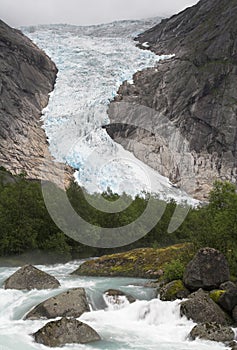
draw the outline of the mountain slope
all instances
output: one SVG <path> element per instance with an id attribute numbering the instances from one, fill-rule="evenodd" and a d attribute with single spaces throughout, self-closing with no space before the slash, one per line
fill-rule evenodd
<path id="1" fill-rule="evenodd" d="M 111 104 L 109 110 L 109 116 L 112 124 L 107 129 L 110 135 L 138 157 L 193 195 L 201 199 L 205 197 L 215 178 L 236 182 L 237 166 L 236 162 L 237 142 L 237 86 L 236 82 L 237 72 L 237 2 L 230 0 L 201 0 L 198 4 L 162 22 L 144 33 L 139 35 L 137 39 L 141 48 L 148 47 L 157 54 L 175 54 L 175 58 L 163 62 L 156 67 L 136 73 L 133 80 L 133 84 L 125 83 L 119 88 L 118 95 Z M 147 118 L 151 119 L 152 127 L 156 133 L 137 128 L 131 128 L 115 124 L 121 122 L 136 125 L 140 117 L 139 108 L 144 113 L 144 107 L 152 111 Z M 130 108 L 137 111 L 127 113 Z M 131 139 L 123 139 L 128 134 Z"/>
<path id="2" fill-rule="evenodd" d="M 15 174 L 26 172 L 28 177 L 50 179 L 58 184 L 58 177 L 61 171 L 61 167 L 53 161 L 49 154 L 46 138 L 40 119 L 42 109 L 48 104 L 48 93 L 52 90 L 55 82 L 57 71 L 55 64 L 47 57 L 45 53 L 41 50 L 19 31 L 11 28 L 0 20 L 0 131 L 0 165 Z"/>

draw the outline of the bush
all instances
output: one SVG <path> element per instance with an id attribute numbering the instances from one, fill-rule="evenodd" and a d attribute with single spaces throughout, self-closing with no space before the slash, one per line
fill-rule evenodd
<path id="1" fill-rule="evenodd" d="M 180 259 L 176 259 L 172 260 L 168 263 L 165 265 L 165 269 L 163 277 L 168 282 L 170 282 L 174 280 L 182 280 L 185 268 L 184 264 L 183 263 Z"/>

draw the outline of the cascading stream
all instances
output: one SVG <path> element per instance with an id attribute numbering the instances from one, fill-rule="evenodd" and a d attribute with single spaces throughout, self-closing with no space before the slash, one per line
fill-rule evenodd
<path id="1" fill-rule="evenodd" d="M 80 320 L 90 325 L 100 334 L 102 341 L 86 345 L 77 344 L 65 346 L 65 350 L 138 350 L 218 350 L 225 349 L 225 345 L 197 340 L 191 342 L 186 338 L 194 325 L 192 321 L 180 317 L 179 310 L 179 301 L 169 302 L 163 302 L 158 299 L 153 299 L 155 290 L 141 286 L 147 281 L 141 279 L 129 278 L 104 278 L 80 277 L 69 274 L 77 268 L 81 261 L 76 261 L 65 264 L 58 264 L 51 266 L 36 266 L 60 280 L 61 286 L 58 290 L 36 290 L 28 291 L 4 290 L 2 286 L 5 279 L 17 269 L 0 267 L 0 350 L 41 350 L 42 346 L 35 343 L 30 335 L 46 324 L 49 320 L 22 320 L 25 314 L 36 305 L 52 296 L 70 288 L 85 287 L 88 298 L 93 301 L 92 311 L 81 315 Z M 137 301 L 131 304 L 126 302 L 119 308 L 108 300 L 104 306 L 99 302 L 103 297 L 105 291 L 112 288 L 120 290 L 135 297 Z"/>

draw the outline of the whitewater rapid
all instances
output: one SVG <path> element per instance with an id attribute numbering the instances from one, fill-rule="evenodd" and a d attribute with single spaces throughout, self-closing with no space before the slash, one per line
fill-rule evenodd
<path id="1" fill-rule="evenodd" d="M 81 287 L 85 288 L 92 311 L 81 315 L 80 320 L 92 326 L 100 334 L 102 341 L 86 345 L 73 344 L 62 348 L 66 350 L 158 350 L 217 350 L 226 349 L 224 345 L 206 341 L 189 341 L 187 337 L 194 324 L 192 321 L 188 321 L 185 317 L 181 318 L 179 312 L 179 301 L 171 302 L 163 302 L 156 298 L 155 290 L 142 287 L 146 280 L 126 278 L 93 278 L 70 275 L 78 266 L 81 262 L 75 261 L 70 263 L 47 266 L 42 265 L 37 267 L 55 276 L 61 282 L 61 287 L 55 290 L 29 291 L 3 290 L 3 281 L 12 274 L 17 268 L 0 267 L 0 350 L 42 350 L 47 348 L 34 342 L 31 335 L 46 324 L 50 320 L 23 320 L 24 315 L 34 306 L 46 299 L 70 288 Z M 117 288 L 135 297 L 137 301 L 131 304 L 125 302 L 119 307 L 105 298 L 103 293 L 110 288 Z"/>
<path id="2" fill-rule="evenodd" d="M 134 73 L 145 68 L 155 66 L 159 61 L 172 57 L 172 53 L 168 56 L 158 56 L 147 50 L 142 50 L 137 48 L 133 39 L 137 34 L 151 27 L 160 21 L 159 17 L 154 19 L 133 21 L 120 21 L 108 24 L 81 27 L 69 25 L 46 25 L 22 28 L 25 34 L 29 37 L 52 58 L 59 70 L 55 87 L 43 116 L 44 127 L 48 138 L 52 155 L 58 160 L 68 164 L 77 169 L 75 176 L 78 183 L 89 191 L 101 193 L 109 188 L 114 192 L 120 194 L 124 192 L 133 196 L 144 191 L 158 193 L 161 198 L 166 199 L 173 198 L 178 202 L 187 201 L 193 203 L 191 199 L 182 191 L 173 187 L 169 180 L 141 162 L 130 153 L 124 150 L 122 146 L 114 142 L 102 127 L 109 123 L 107 112 L 108 104 L 114 98 L 121 83 L 126 80 L 131 81 Z"/>

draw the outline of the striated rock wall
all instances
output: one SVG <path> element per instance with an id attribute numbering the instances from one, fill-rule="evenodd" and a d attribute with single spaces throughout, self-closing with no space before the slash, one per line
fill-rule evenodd
<path id="1" fill-rule="evenodd" d="M 71 170 L 68 167 L 64 175 L 64 166 L 54 162 L 49 153 L 45 134 L 40 119 L 42 110 L 48 103 L 49 94 L 53 89 L 57 72 L 57 68 L 47 55 L 18 30 L 13 29 L 8 26 L 4 22 L 0 21 L 0 166 L 3 166 L 14 174 L 18 174 L 22 172 L 26 172 L 28 178 L 45 179 L 50 180 L 61 185 L 60 175 L 67 183 L 70 177 Z"/>
<path id="2" fill-rule="evenodd" d="M 237 83 L 237 4 L 235 0 L 201 0 L 198 4 L 162 22 L 141 35 L 137 37 L 139 47 L 144 48 L 144 43 L 157 54 L 175 54 L 174 58 L 162 62 L 156 67 L 139 72 L 134 75 L 133 84 L 126 82 L 119 88 L 117 98 L 110 104 L 108 112 L 112 124 L 107 127 L 108 133 L 118 142 L 131 151 L 140 159 L 169 178 L 173 182 L 198 199 L 205 198 L 215 179 L 229 180 L 236 183 L 237 175 Z M 131 124 L 136 127 L 127 126 Z"/>

